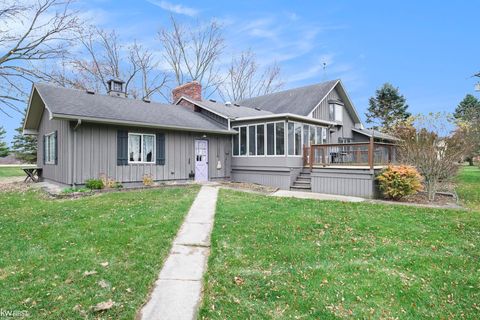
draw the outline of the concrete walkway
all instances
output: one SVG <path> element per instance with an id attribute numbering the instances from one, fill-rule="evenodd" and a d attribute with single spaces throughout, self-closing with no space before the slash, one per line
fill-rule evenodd
<path id="1" fill-rule="evenodd" d="M 210 250 L 210 235 L 212 231 L 218 193 L 218 188 L 204 185 L 200 190 L 174 241 L 169 255 L 161 271 L 148 301 L 141 310 L 138 318 L 144 320 L 158 320 L 162 319 L 189 320 L 196 319 L 198 308 L 201 301 L 203 275 L 207 267 L 207 261 Z"/>
<path id="2" fill-rule="evenodd" d="M 310 192 L 293 191 L 287 190 L 279 190 L 271 194 L 271 196 L 282 197 L 289 197 L 305 199 L 326 200 L 331 200 L 349 202 L 362 202 L 367 200 L 359 197 L 348 196 L 325 194 Z"/>

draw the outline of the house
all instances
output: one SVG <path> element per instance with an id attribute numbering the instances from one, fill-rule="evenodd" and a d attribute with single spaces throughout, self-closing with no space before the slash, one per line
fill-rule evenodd
<path id="1" fill-rule="evenodd" d="M 33 85 L 24 124 L 24 134 L 38 134 L 38 166 L 42 168 L 42 179 L 66 186 L 83 185 L 86 180 L 105 175 L 125 185 L 141 183 L 146 174 L 155 181 L 188 180 L 204 181 L 219 179 L 257 183 L 287 189 L 294 188 L 311 191 L 372 197 L 374 193 L 374 162 L 378 155 L 373 146 L 374 141 L 391 142 L 395 138 L 364 129 L 359 116 L 341 81 L 335 80 L 275 93 L 231 103 L 202 99 L 199 82 L 189 82 L 172 90 L 174 105 L 131 99 L 126 96 L 121 79 L 110 79 L 108 83 L 108 95 L 38 83 Z M 379 154 L 381 158 L 386 156 L 384 150 Z"/>

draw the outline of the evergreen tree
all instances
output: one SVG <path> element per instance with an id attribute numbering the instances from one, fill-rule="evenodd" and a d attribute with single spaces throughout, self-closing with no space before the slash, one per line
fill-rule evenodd
<path id="1" fill-rule="evenodd" d="M 15 129 L 17 133 L 13 138 L 13 145 L 12 149 L 15 154 L 16 158 L 17 158 L 27 163 L 35 163 L 37 159 L 37 137 L 33 135 L 23 135 L 23 129 L 24 117 L 19 128 Z"/>
<path id="2" fill-rule="evenodd" d="M 369 107 L 366 115 L 367 117 L 366 123 L 370 123 L 379 124 L 374 126 L 374 128 L 384 131 L 389 131 L 394 125 L 400 121 L 406 120 L 411 114 L 407 112 L 408 106 L 405 97 L 399 93 L 399 90 L 390 83 L 385 83 L 381 88 L 376 90 L 375 95 L 369 99 Z"/>
<path id="3" fill-rule="evenodd" d="M 2 126 L 0 126 L 0 157 L 6 157 L 10 152 L 10 151 L 5 140 L 5 136 L 6 132 Z"/>
<path id="4" fill-rule="evenodd" d="M 469 134 L 473 144 L 475 145 L 472 151 L 466 159 L 470 165 L 474 165 L 474 157 L 480 155 L 480 101 L 474 96 L 468 93 L 463 100 L 459 104 L 456 108 L 454 113 L 454 117 L 462 122 L 467 125 L 470 129 Z"/>
<path id="5" fill-rule="evenodd" d="M 476 121 L 480 120 L 480 101 L 474 96 L 468 93 L 463 100 L 458 105 L 455 110 L 454 117 L 457 119 L 462 120 L 467 122 Z"/>

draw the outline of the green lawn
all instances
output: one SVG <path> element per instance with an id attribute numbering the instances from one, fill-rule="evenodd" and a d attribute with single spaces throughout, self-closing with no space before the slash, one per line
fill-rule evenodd
<path id="1" fill-rule="evenodd" d="M 0 167 L 0 179 L 2 178 L 11 177 L 22 176 L 26 176 L 26 175 L 22 169 L 20 168 L 22 167 Z"/>
<path id="2" fill-rule="evenodd" d="M 464 166 L 460 171 L 457 180 L 457 192 L 460 198 L 465 205 L 473 209 L 480 210 L 480 168 L 475 166 Z"/>
<path id="3" fill-rule="evenodd" d="M 27 310 L 33 319 L 80 319 L 97 317 L 90 308 L 95 304 L 112 299 L 115 303 L 112 309 L 98 315 L 103 318 L 116 319 L 132 319 L 141 305 L 145 300 L 171 246 L 171 242 L 198 191 L 198 187 L 189 187 L 112 193 L 72 200 L 45 200 L 36 192 L 0 194 L 0 308 L 11 310 Z M 91 275 L 84 275 L 86 271 L 96 271 Z M 106 261 L 109 266 L 102 266 Z"/>
<path id="4" fill-rule="evenodd" d="M 220 194 L 212 240 L 212 252 L 210 257 L 203 303 L 200 313 L 202 319 L 332 319 L 337 318 L 368 319 L 410 319 L 431 318 L 440 319 L 455 318 L 480 319 L 480 212 L 433 209 L 358 203 L 348 203 L 279 198 L 222 190 Z"/>

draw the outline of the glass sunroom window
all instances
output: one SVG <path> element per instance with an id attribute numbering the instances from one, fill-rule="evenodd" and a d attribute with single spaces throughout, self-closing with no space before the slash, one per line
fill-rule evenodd
<path id="1" fill-rule="evenodd" d="M 288 155 L 295 155 L 295 140 L 294 136 L 295 132 L 294 127 L 295 129 L 295 125 L 293 122 L 289 122 L 288 125 Z"/>
<path id="2" fill-rule="evenodd" d="M 275 139 L 274 141 L 275 133 L 275 127 L 274 123 L 268 123 L 267 126 L 267 155 L 275 155 Z"/>
<path id="3" fill-rule="evenodd" d="M 302 153 L 303 146 L 302 145 L 302 128 L 301 124 L 295 123 L 295 155 L 301 155 Z"/>
<path id="4" fill-rule="evenodd" d="M 239 154 L 239 134 L 237 134 L 233 136 L 233 154 L 234 156 L 238 156 Z M 238 132 L 239 129 L 237 128 L 231 128 L 234 130 Z"/>
<path id="5" fill-rule="evenodd" d="M 285 123 L 283 122 L 278 122 L 276 123 L 275 124 L 275 128 L 276 142 L 275 147 L 276 151 L 276 155 L 284 155 L 285 153 Z"/>
<path id="6" fill-rule="evenodd" d="M 251 155 L 256 155 L 256 126 L 249 126 L 248 129 L 248 140 L 249 148 L 248 155 L 253 156 Z"/>
<path id="7" fill-rule="evenodd" d="M 264 155 L 265 153 L 264 147 L 265 143 L 265 135 L 264 133 L 265 127 L 262 123 L 262 125 L 257 125 L 257 145 L 256 143 L 257 151 L 257 155 Z"/>
<path id="8" fill-rule="evenodd" d="M 241 127 L 240 130 L 240 155 L 246 155 L 247 153 L 247 127 Z"/>

